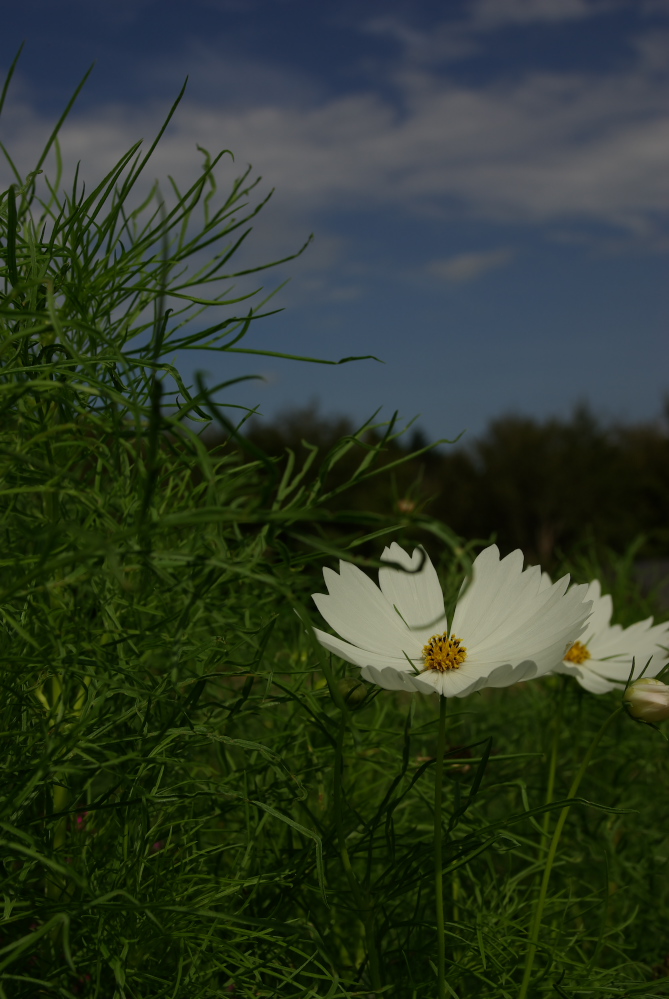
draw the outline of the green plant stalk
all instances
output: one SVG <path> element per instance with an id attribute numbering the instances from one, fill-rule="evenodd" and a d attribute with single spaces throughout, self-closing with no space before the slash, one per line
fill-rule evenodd
<path id="1" fill-rule="evenodd" d="M 53 903 L 62 904 L 67 893 L 67 883 L 63 876 L 52 871 L 46 875 L 45 897 Z M 53 833 L 53 853 L 55 861 L 62 862 L 62 853 L 67 841 L 67 816 L 63 814 L 55 821 Z M 54 813 L 65 812 L 70 802 L 70 794 L 68 789 L 54 782 L 52 796 L 52 808 Z M 49 937 L 54 945 L 61 934 L 61 923 L 55 923 L 49 931 Z"/>
<path id="2" fill-rule="evenodd" d="M 65 813 L 71 801 L 71 794 L 69 789 L 60 783 L 56 773 L 52 786 L 52 810 L 54 815 L 59 815 L 54 824 L 52 841 L 54 856 L 59 860 L 59 855 L 67 841 L 68 818 Z M 62 675 L 56 671 L 51 680 L 51 705 L 42 692 L 38 691 L 39 699 L 46 707 L 54 722 L 61 721 L 66 710 L 64 699 L 64 686 Z M 46 893 L 48 897 L 59 898 L 66 883 L 59 877 L 52 873 L 47 876 Z M 89 680 L 85 679 L 84 685 L 78 693 L 71 714 L 74 720 L 81 716 L 85 702 Z M 56 927 L 54 931 L 57 937 L 60 927 Z M 68 722 L 65 727 L 70 727 L 72 723 Z"/>
<path id="3" fill-rule="evenodd" d="M 440 696 L 440 706 L 435 781 L 434 818 L 435 892 L 435 901 L 437 932 L 437 947 L 438 999 L 445 999 L 446 994 L 445 975 L 445 944 L 442 857 L 442 803 L 443 773 L 445 749 L 446 712 L 447 700 L 445 696 Z"/>
<path id="4" fill-rule="evenodd" d="M 547 806 L 553 801 L 561 725 L 562 721 L 563 707 L 567 677 L 563 675 L 559 677 L 556 713 L 554 723 L 545 802 Z M 542 854 L 548 849 L 549 829 L 551 813 L 547 811 L 544 815 L 542 823 L 542 834 L 540 848 Z"/>
<path id="5" fill-rule="evenodd" d="M 538 899 L 531 921 L 529 933 L 529 942 L 524 969 L 524 973 L 518 999 L 524 999 L 527 995 L 538 945 L 539 935 L 551 872 L 563 828 L 569 813 L 571 806 L 567 804 L 561 811 L 552 837 L 545 865 Z M 595 736 L 574 778 L 568 793 L 568 798 L 574 798 L 584 775 L 590 763 L 595 750 L 611 723 L 623 709 L 622 704 L 608 717 Z"/>
<path id="6" fill-rule="evenodd" d="M 51 680 L 51 705 L 46 701 L 52 721 L 56 723 L 62 715 L 63 709 L 63 686 L 61 677 L 59 673 L 55 673 Z M 61 859 L 59 855 L 65 845 L 67 837 L 67 816 L 63 814 L 54 821 L 52 840 L 52 848 L 56 861 Z M 55 775 L 52 784 L 52 811 L 55 816 L 66 810 L 69 803 L 69 791 L 57 781 L 59 776 Z M 65 886 L 62 877 L 50 871 L 46 876 L 45 892 L 47 897 L 55 900 L 59 899 Z M 55 927 L 51 936 L 57 936 L 59 928 Z"/>
<path id="7" fill-rule="evenodd" d="M 339 855 L 354 899 L 362 918 L 369 961 L 371 982 L 374 992 L 378 993 L 382 987 L 375 929 L 374 907 L 370 899 L 365 897 L 352 866 L 346 843 L 343 819 L 343 807 L 342 782 L 344 761 L 343 756 L 343 746 L 346 723 L 345 716 L 342 711 L 341 721 L 337 735 L 333 786 L 334 798 L 334 807 Z"/>

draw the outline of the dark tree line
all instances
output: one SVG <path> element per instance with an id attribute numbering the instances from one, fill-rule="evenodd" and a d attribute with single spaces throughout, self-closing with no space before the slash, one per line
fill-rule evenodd
<path id="1" fill-rule="evenodd" d="M 567 419 L 538 420 L 512 414 L 495 419 L 480 437 L 429 451 L 378 477 L 342 500 L 345 505 L 386 513 L 393 509 L 405 516 L 421 511 L 437 517 L 463 537 L 486 539 L 494 535 L 504 552 L 520 546 L 529 560 L 550 567 L 559 553 L 571 552 L 586 543 L 622 553 L 643 534 L 639 556 L 653 558 L 669 556 L 669 409 L 658 422 L 635 425 L 604 425 L 585 407 L 580 407 Z M 302 462 L 308 453 L 302 441 L 317 445 L 324 455 L 345 435 L 354 433 L 356 428 L 346 417 L 323 417 L 313 405 L 305 409 L 288 411 L 271 422 L 254 422 L 245 436 L 270 456 L 280 458 L 289 447 Z M 385 463 L 425 447 L 429 442 L 419 430 L 387 443 Z M 331 470 L 332 482 L 344 481 L 362 455 L 362 447 L 357 447 Z"/>

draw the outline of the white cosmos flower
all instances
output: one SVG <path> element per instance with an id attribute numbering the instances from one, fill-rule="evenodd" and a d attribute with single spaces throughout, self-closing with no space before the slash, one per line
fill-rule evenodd
<path id="1" fill-rule="evenodd" d="M 602 595 L 599 580 L 594 580 L 588 587 L 586 598 L 592 601 L 592 611 L 582 636 L 568 652 L 563 662 L 556 668 L 556 672 L 567 673 L 575 676 L 579 683 L 588 691 L 599 694 L 624 687 L 630 675 L 634 658 L 634 679 L 642 673 L 647 678 L 654 678 L 669 660 L 669 623 L 654 625 L 651 617 L 624 629 L 619 625 L 610 625 L 613 608 L 611 595 Z"/>
<path id="2" fill-rule="evenodd" d="M 546 673 L 557 667 L 565 652 L 581 634 L 591 605 L 584 602 L 586 585 L 568 588 L 568 575 L 553 585 L 537 566 L 523 570 L 523 555 L 518 549 L 501 560 L 497 546 L 488 547 L 474 560 L 472 582 L 463 583 L 450 630 L 446 619 L 443 595 L 434 566 L 424 551 L 416 548 L 411 556 L 395 542 L 381 554 L 382 561 L 397 563 L 409 572 L 390 567 L 379 569 L 379 587 L 355 565 L 341 561 L 339 574 L 327 568 L 323 570 L 328 593 L 312 595 L 323 617 L 341 639 L 316 629 L 317 639 L 328 651 L 362 668 L 362 677 L 385 688 L 461 697 L 485 686 L 500 687 Z"/>

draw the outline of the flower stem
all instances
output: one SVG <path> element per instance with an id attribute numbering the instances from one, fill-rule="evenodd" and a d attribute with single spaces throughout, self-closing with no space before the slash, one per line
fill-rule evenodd
<path id="1" fill-rule="evenodd" d="M 554 720 L 552 741 L 545 801 L 546 806 L 552 803 L 554 792 L 562 717 L 565 690 L 568 677 L 562 675 L 558 677 L 559 683 L 556 701 L 557 701 Z M 544 853 L 548 848 L 548 836 L 551 814 L 548 810 L 544 815 L 542 823 L 542 832 L 540 852 Z"/>
<path id="2" fill-rule="evenodd" d="M 528 936 L 529 942 L 524 969 L 524 973 L 518 999 L 525 999 L 528 991 L 538 944 L 540 931 L 551 872 L 562 831 L 571 807 L 567 804 L 561 811 L 552 837 L 544 869 L 539 895 L 530 925 Z M 573 780 L 567 796 L 569 799 L 574 798 L 597 746 L 612 722 L 623 709 L 622 704 L 608 717 L 595 736 Z"/>
<path id="3" fill-rule="evenodd" d="M 443 889 L 442 862 L 442 796 L 445 747 L 446 714 L 447 698 L 440 695 L 440 706 L 435 781 L 434 818 L 435 891 L 435 898 L 437 933 L 437 960 L 438 982 L 437 999 L 445 999 L 446 994 L 445 985 L 445 943 Z"/>

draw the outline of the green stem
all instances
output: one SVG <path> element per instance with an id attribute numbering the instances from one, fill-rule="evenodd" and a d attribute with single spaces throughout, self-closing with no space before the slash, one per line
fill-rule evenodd
<path id="1" fill-rule="evenodd" d="M 376 938 L 373 902 L 363 892 L 353 869 L 346 844 L 343 816 L 342 778 L 344 765 L 343 748 L 346 720 L 343 712 L 337 736 L 334 775 L 334 809 L 340 858 L 354 899 L 359 911 L 364 926 L 372 987 L 376 994 L 382 989 Z"/>
<path id="2" fill-rule="evenodd" d="M 50 718 L 50 723 L 55 725 L 62 719 L 63 711 L 63 685 L 61 675 L 57 672 L 52 676 L 50 685 L 51 703 L 45 700 L 48 706 Z M 53 819 L 52 840 L 52 849 L 56 860 L 62 861 L 60 854 L 65 844 L 67 835 L 67 819 L 64 814 L 59 817 Z M 51 809 L 54 816 L 65 811 L 69 802 L 69 792 L 58 780 L 58 775 L 54 775 L 51 792 Z M 59 898 L 64 886 L 61 876 L 51 871 L 47 873 L 46 888 L 46 895 L 54 900 Z"/>
<path id="3" fill-rule="evenodd" d="M 538 899 L 531 922 L 529 932 L 529 943 L 525 963 L 524 974 L 518 999 L 525 999 L 528 991 L 538 944 L 539 936 L 550 876 L 562 831 L 571 807 L 567 804 L 561 811 L 552 837 L 546 861 Z M 580 767 L 574 778 L 567 796 L 570 799 L 574 798 L 597 746 L 612 722 L 623 709 L 621 704 L 607 719 L 596 734 Z"/>
<path id="4" fill-rule="evenodd" d="M 445 696 L 440 696 L 440 708 L 435 776 L 434 823 L 435 886 L 435 898 L 437 933 L 437 943 L 438 999 L 445 999 L 445 940 L 442 863 L 442 803 L 443 773 L 445 749 L 446 712 L 447 700 Z"/>
<path id="5" fill-rule="evenodd" d="M 551 750 L 545 804 L 549 805 L 553 800 L 562 718 L 565 689 L 569 678 L 561 674 L 559 681 L 556 710 L 554 720 L 553 736 Z M 551 813 L 547 811 L 544 815 L 542 823 L 541 851 L 542 855 L 548 848 L 548 835 Z"/>

